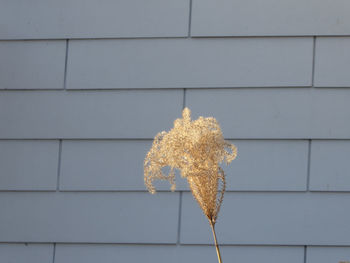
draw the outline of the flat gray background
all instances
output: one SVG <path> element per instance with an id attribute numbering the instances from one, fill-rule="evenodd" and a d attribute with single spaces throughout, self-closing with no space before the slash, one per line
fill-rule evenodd
<path id="1" fill-rule="evenodd" d="M 0 263 L 102 263 L 129 262 L 133 263 L 218 262 L 209 226 L 190 193 L 186 181 L 178 177 L 176 192 L 171 193 L 166 182 L 156 183 L 160 192 L 153 196 L 146 191 L 143 181 L 143 160 L 157 132 L 170 129 L 185 105 L 192 110 L 193 116 L 215 116 L 220 123 L 225 137 L 238 146 L 238 157 L 230 166 L 223 166 L 227 175 L 227 191 L 217 225 L 217 232 L 224 263 L 331 263 L 350 260 L 350 23 L 349 14 L 350 2 L 346 0 L 175 0 L 100 0 L 62 0 L 44 1 L 0 0 Z"/>

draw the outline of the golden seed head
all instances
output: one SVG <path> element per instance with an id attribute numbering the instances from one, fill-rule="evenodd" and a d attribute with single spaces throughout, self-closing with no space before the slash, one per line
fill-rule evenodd
<path id="1" fill-rule="evenodd" d="M 187 179 L 190 188 L 194 197 L 199 204 L 204 213 L 211 222 L 215 223 L 223 198 L 226 184 L 224 172 L 219 164 L 224 161 L 228 164 L 237 157 L 237 148 L 232 144 L 224 140 L 220 127 L 215 118 L 211 117 L 206 118 L 200 117 L 196 120 L 191 121 L 191 113 L 189 109 L 185 108 L 182 113 L 182 118 L 174 120 L 174 127 L 168 132 L 163 131 L 157 134 L 154 140 L 153 144 L 144 161 L 144 177 L 145 185 L 151 193 L 155 193 L 156 189 L 153 185 L 153 181 L 157 179 L 162 180 L 168 180 L 171 184 L 171 190 L 174 191 L 176 186 L 174 169 L 178 169 L 183 177 Z M 170 174 L 165 174 L 161 169 L 165 167 L 170 167 Z"/>

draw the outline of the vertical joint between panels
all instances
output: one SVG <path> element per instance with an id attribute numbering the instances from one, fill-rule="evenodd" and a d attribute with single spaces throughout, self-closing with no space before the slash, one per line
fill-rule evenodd
<path id="1" fill-rule="evenodd" d="M 183 106 L 182 104 L 183 108 L 183 110 L 186 106 L 186 88 L 184 88 L 183 93 Z"/>
<path id="2" fill-rule="evenodd" d="M 188 29 L 188 36 L 190 39 L 191 35 L 191 29 L 192 13 L 192 1 L 194 0 L 189 0 L 189 14 Z"/>
<path id="3" fill-rule="evenodd" d="M 304 261 L 302 262 L 306 263 L 307 261 L 307 246 L 304 246 Z"/>
<path id="4" fill-rule="evenodd" d="M 55 263 L 56 249 L 56 243 L 54 243 L 53 246 L 53 253 L 52 262 Z"/>
<path id="5" fill-rule="evenodd" d="M 66 90 L 67 77 L 67 73 L 68 57 L 69 41 L 69 39 L 67 39 L 66 42 L 66 49 L 65 58 L 64 73 L 64 90 Z"/>
<path id="6" fill-rule="evenodd" d="M 311 147 L 312 141 L 310 138 L 308 141 L 308 148 L 307 165 L 307 176 L 306 187 L 306 191 L 309 191 L 310 189 L 310 181 L 311 165 Z"/>
<path id="7" fill-rule="evenodd" d="M 311 86 L 314 87 L 315 70 L 316 49 L 316 36 L 314 36 L 313 39 L 313 48 L 312 63 L 312 71 L 311 75 L 312 73 L 311 80 Z"/>
<path id="8" fill-rule="evenodd" d="M 179 193 L 179 201 L 178 218 L 178 223 L 177 236 L 177 240 L 176 244 L 179 245 L 180 245 L 180 240 L 181 226 L 181 222 L 182 212 L 181 214 L 182 208 L 182 197 L 183 193 L 181 190 Z"/>
<path id="9" fill-rule="evenodd" d="M 59 140 L 58 158 L 58 160 L 57 174 L 56 191 L 59 191 L 60 187 L 59 188 L 60 184 L 60 180 L 61 164 L 62 148 L 62 139 Z"/>

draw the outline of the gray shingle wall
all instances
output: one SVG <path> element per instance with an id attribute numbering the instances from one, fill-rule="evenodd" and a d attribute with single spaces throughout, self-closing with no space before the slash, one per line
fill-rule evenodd
<path id="1" fill-rule="evenodd" d="M 312 56 L 312 38 L 263 38 L 255 39 L 245 38 L 237 39 L 231 38 L 225 40 L 214 38 L 196 39 L 190 38 L 188 39 L 151 39 L 113 40 L 74 40 L 69 42 L 69 50 L 67 84 L 67 89 L 113 89 L 144 88 L 191 88 L 216 87 L 285 86 L 311 86 Z"/>
<path id="2" fill-rule="evenodd" d="M 18 244 L 0 243 L 0 261 L 6 263 L 10 263 L 25 262 L 29 263 L 48 262 L 52 262 L 54 246 L 51 244 Z"/>
<path id="3" fill-rule="evenodd" d="M 64 89 L 64 84 L 65 55 L 66 51 L 66 41 L 62 40 L 40 41 L 36 40 L 32 41 L 28 40 L 29 41 L 0 41 L 0 56 L 1 60 L 0 65 L 0 89 Z"/>
<path id="4" fill-rule="evenodd" d="M 168 183 L 156 183 L 161 192 L 154 196 L 147 193 L 143 184 L 143 159 L 157 132 L 170 129 L 184 106 L 191 107 L 194 119 L 201 115 L 216 117 L 221 124 L 224 136 L 238 146 L 238 157 L 229 167 L 225 166 L 228 186 L 217 227 L 224 262 L 301 263 L 326 263 L 350 260 L 350 168 L 349 164 L 350 146 L 350 37 L 349 2 L 342 0 L 275 1 L 183 0 L 152 0 L 84 1 L 80 0 L 26 1 L 3 1 L 0 10 L 0 263 L 34 263 L 185 262 L 217 262 L 209 226 L 190 193 L 186 182 L 178 177 L 176 192 L 170 193 Z"/>
<path id="5" fill-rule="evenodd" d="M 98 2 L 91 0 L 56 0 L 48 2 L 44 0 L 35 0 L 32 2 L 18 0 L 4 2 L 0 11 L 0 39 L 35 39 L 80 38 L 104 38 L 127 37 L 178 37 L 187 35 L 189 10 L 189 0 L 180 0 L 176 1 L 168 0 L 148 0 L 147 2 L 142 0 L 119 0 L 115 1 L 105 0 L 101 0 Z"/>
<path id="6" fill-rule="evenodd" d="M 350 31 L 350 19 L 348 12 L 350 5 L 349 1 L 345 0 L 287 0 L 283 1 L 273 0 L 267 0 L 263 1 L 255 0 L 250 1 L 240 0 L 235 1 L 227 0 L 192 0 L 192 29 L 191 31 L 194 36 L 289 36 L 312 35 L 349 35 Z"/>
<path id="7" fill-rule="evenodd" d="M 136 245 L 132 246 L 128 245 L 57 245 L 56 250 L 56 262 L 61 263 L 68 263 L 83 262 L 90 263 L 101 262 L 105 263 L 124 262 L 151 262 L 160 263 L 164 262 L 173 263 L 183 262 L 188 263 L 194 259 L 198 262 L 209 263 L 216 262 L 217 260 L 215 253 L 212 253 L 213 248 L 209 246 L 178 246 L 148 245 L 149 246 Z M 230 246 L 222 247 L 222 259 L 228 262 L 237 262 L 248 263 L 258 261 L 276 263 L 283 261 L 289 263 L 302 262 L 304 255 L 304 250 L 301 246 L 291 247 L 278 247 L 268 246 L 264 247 L 252 246 L 244 247 Z"/>

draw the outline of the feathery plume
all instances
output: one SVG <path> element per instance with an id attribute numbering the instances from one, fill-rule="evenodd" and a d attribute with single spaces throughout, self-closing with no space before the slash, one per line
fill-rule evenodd
<path id="1" fill-rule="evenodd" d="M 190 110 L 185 108 L 180 119 L 174 120 L 174 127 L 168 132 L 163 131 L 157 134 L 154 140 L 153 144 L 144 161 L 144 177 L 145 185 L 151 193 L 155 193 L 156 190 L 153 184 L 153 180 L 166 180 L 170 182 L 172 191 L 176 189 L 175 178 L 175 169 L 179 170 L 182 177 L 186 178 L 192 193 L 206 217 L 207 217 L 212 228 L 219 260 L 221 263 L 221 258 L 217 242 L 214 228 L 223 198 L 226 185 L 225 175 L 223 169 L 218 165 L 223 162 L 229 163 L 236 158 L 237 152 L 237 148 L 232 144 L 224 140 L 220 127 L 215 118 L 211 117 L 206 118 L 200 117 L 196 120 L 191 121 Z M 161 170 L 165 167 L 170 167 L 170 171 L 167 175 Z"/>

